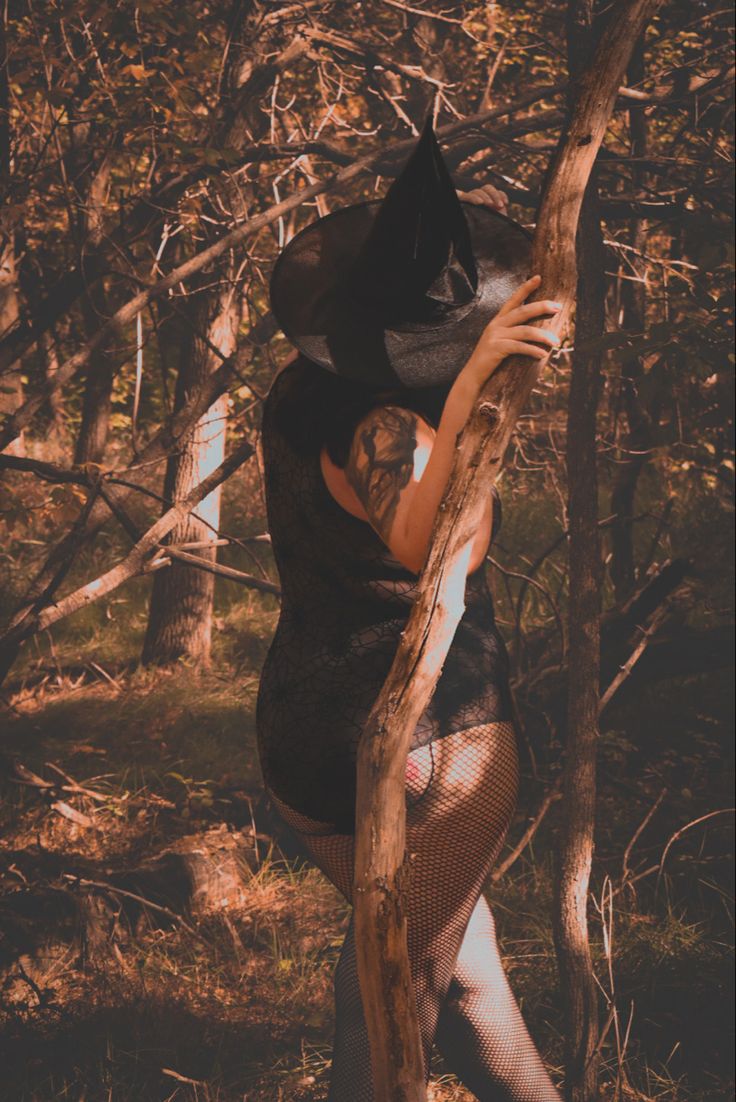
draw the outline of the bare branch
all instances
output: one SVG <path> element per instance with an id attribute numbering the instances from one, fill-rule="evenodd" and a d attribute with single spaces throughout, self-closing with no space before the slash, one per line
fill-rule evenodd
<path id="1" fill-rule="evenodd" d="M 239 583 L 247 587 L 280 596 L 281 591 L 280 587 L 274 583 L 254 576 L 230 567 L 214 562 L 167 545 L 163 545 L 161 549 L 161 556 L 154 559 L 150 565 L 152 569 L 157 569 L 166 564 L 166 560 L 174 560 L 204 571 Z M 229 544 L 229 540 L 214 541 L 209 546 L 219 543 Z"/>
<path id="2" fill-rule="evenodd" d="M 26 618 L 19 631 L 13 629 L 0 638 L 0 645 L 6 645 L 9 641 L 17 642 L 38 631 L 43 630 L 81 608 L 93 603 L 114 590 L 126 581 L 143 571 L 146 559 L 159 545 L 168 532 L 200 502 L 225 480 L 252 455 L 254 450 L 250 442 L 243 442 L 221 465 L 199 484 L 183 499 L 174 505 L 145 533 L 121 562 L 101 576 L 36 614 Z"/>
<path id="3" fill-rule="evenodd" d="M 504 860 L 497 864 L 491 875 L 491 880 L 495 883 L 500 880 L 516 861 L 533 838 L 552 804 L 561 798 L 562 782 L 561 775 L 545 794 L 537 812 L 522 835 L 517 844 L 510 852 Z"/>
<path id="4" fill-rule="evenodd" d="M 608 687 L 601 697 L 599 703 L 599 714 L 604 710 L 629 675 L 644 652 L 652 637 L 660 626 L 667 612 L 667 605 L 663 605 L 655 613 L 648 627 L 642 631 L 640 640 L 634 648 L 626 662 L 612 680 Z"/>

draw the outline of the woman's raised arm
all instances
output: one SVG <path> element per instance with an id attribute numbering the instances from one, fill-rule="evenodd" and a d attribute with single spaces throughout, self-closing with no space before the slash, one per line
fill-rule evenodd
<path id="1" fill-rule="evenodd" d="M 357 426 L 345 471 L 346 478 L 363 506 L 372 525 L 397 559 L 413 572 L 420 573 L 425 561 L 435 515 L 451 469 L 455 435 L 464 422 L 457 394 L 452 402 L 449 397 L 437 432 L 422 418 L 410 410 L 395 406 L 380 407 L 371 411 Z M 491 497 L 479 523 L 468 570 L 474 570 L 483 560 L 489 543 L 492 523 Z"/>
<path id="2" fill-rule="evenodd" d="M 557 312 L 558 303 L 547 301 L 524 304 L 524 300 L 539 284 L 539 276 L 532 277 L 513 294 L 485 330 L 471 356 L 450 389 L 436 433 L 421 417 L 409 410 L 394 406 L 375 408 L 357 425 L 345 471 L 346 476 L 374 527 L 397 559 L 418 574 L 425 562 L 435 517 L 451 472 L 458 433 L 462 430 L 482 385 L 505 357 L 516 352 L 542 358 L 559 342 L 554 332 L 529 324 L 530 320 Z M 468 570 L 477 569 L 487 552 L 492 526 L 492 501 L 490 493 L 482 515 L 478 517 Z"/>

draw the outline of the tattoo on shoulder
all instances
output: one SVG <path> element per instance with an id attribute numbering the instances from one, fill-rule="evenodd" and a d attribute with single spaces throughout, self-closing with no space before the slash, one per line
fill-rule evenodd
<path id="1" fill-rule="evenodd" d="M 354 440 L 346 470 L 346 476 L 383 538 L 387 538 L 391 529 L 402 490 L 409 482 L 413 473 L 416 444 L 417 417 L 411 411 L 396 407 L 384 407 L 373 412 L 369 422 L 360 429 Z"/>

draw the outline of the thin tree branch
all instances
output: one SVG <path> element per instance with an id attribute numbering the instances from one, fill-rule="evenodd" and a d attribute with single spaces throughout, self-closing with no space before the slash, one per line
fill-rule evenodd
<path id="1" fill-rule="evenodd" d="M 561 798 L 562 780 L 561 775 L 545 794 L 537 812 L 522 835 L 517 844 L 510 852 L 505 859 L 496 865 L 491 874 L 491 880 L 494 884 L 501 879 L 521 855 L 533 838 L 552 804 Z"/>
<path id="2" fill-rule="evenodd" d="M 106 573 L 34 615 L 27 617 L 19 629 L 13 629 L 0 638 L 0 644 L 27 638 L 36 631 L 43 630 L 81 608 L 97 601 L 143 570 L 148 556 L 156 549 L 167 533 L 201 501 L 223 482 L 254 453 L 253 446 L 246 440 L 220 466 L 194 488 L 182 500 L 171 507 L 139 540 L 124 559 Z"/>

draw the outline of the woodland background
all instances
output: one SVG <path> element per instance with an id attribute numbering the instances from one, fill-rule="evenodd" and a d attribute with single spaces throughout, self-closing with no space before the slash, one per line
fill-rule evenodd
<path id="1" fill-rule="evenodd" d="M 583 17 L 600 27 L 616 10 L 582 3 L 404 3 L 400 0 L 204 3 L 6 0 L 0 47 L 0 412 L 1 791 L 0 924 L 2 1099 L 322 1100 L 331 1035 L 331 972 L 348 914 L 332 887 L 298 859 L 261 797 L 252 718 L 259 671 L 278 613 L 278 585 L 268 545 L 258 445 L 261 400 L 289 350 L 268 312 L 267 277 L 282 244 L 313 217 L 385 190 L 430 109 L 459 188 L 494 182 L 510 195 L 512 216 L 531 228 L 546 168 L 564 126 L 570 37 Z M 595 170 L 605 249 L 606 334 L 590 348 L 602 368 L 596 431 L 602 559 L 600 718 L 595 858 L 588 919 L 600 1000 L 601 1096 L 669 1100 L 731 1098 L 733 486 L 732 10 L 709 0 L 664 4 L 636 50 Z M 547 1060 L 562 1069 L 564 1029 L 551 926 L 554 848 L 566 811 L 559 789 L 566 729 L 568 609 L 566 432 L 572 341 L 542 378 L 513 439 L 501 484 L 505 523 L 487 564 L 512 662 L 523 754 L 523 795 L 502 864 L 489 887 L 512 983 Z M 435 1100 L 470 1098 L 438 1062 L 431 1085 Z"/>

